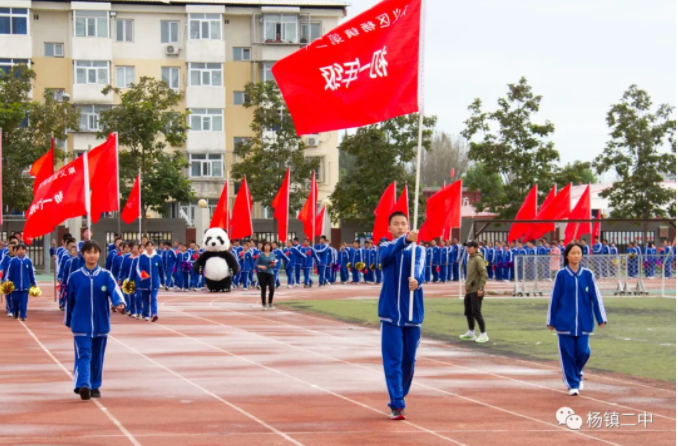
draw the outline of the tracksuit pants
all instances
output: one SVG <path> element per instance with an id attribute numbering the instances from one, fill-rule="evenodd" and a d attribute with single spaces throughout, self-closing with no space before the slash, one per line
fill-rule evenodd
<path id="1" fill-rule="evenodd" d="M 493 270 L 492 266 L 488 264 L 487 268 L 486 266 L 488 277 L 488 279 L 493 279 L 494 270 Z"/>
<path id="2" fill-rule="evenodd" d="M 136 314 L 134 310 L 135 310 L 135 302 L 133 297 L 129 294 L 123 294 L 124 296 L 126 308 L 131 314 Z"/>
<path id="3" fill-rule="evenodd" d="M 15 317 L 27 318 L 28 290 L 24 291 L 13 291 L 10 295 L 12 301 L 11 306 L 13 313 Z"/>
<path id="4" fill-rule="evenodd" d="M 247 289 L 250 284 L 249 279 L 249 271 L 245 270 L 243 270 L 240 275 L 240 279 L 243 289 Z"/>
<path id="5" fill-rule="evenodd" d="M 286 273 L 288 286 L 291 286 L 296 284 L 295 279 L 295 266 L 290 266 L 285 269 Z"/>
<path id="6" fill-rule="evenodd" d="M 349 281 L 349 272 L 347 267 L 341 267 L 340 272 L 340 279 L 341 283 L 345 283 Z"/>
<path id="7" fill-rule="evenodd" d="M 428 265 L 425 270 L 425 281 L 426 283 L 430 283 L 431 282 L 432 274 L 432 269 L 431 265 Z"/>
<path id="8" fill-rule="evenodd" d="M 280 269 L 274 269 L 274 282 L 275 288 L 279 288 L 280 286 L 281 285 L 279 275 L 280 277 Z"/>
<path id="9" fill-rule="evenodd" d="M 590 357 L 591 353 L 589 339 L 589 335 L 574 336 L 558 334 L 558 339 L 559 353 L 564 382 L 568 389 L 578 389 L 583 376 L 583 369 Z"/>
<path id="10" fill-rule="evenodd" d="M 168 266 L 166 271 L 167 271 L 165 279 L 165 285 L 167 288 L 171 288 L 176 285 L 175 284 L 175 274 L 171 271 L 176 267 L 173 265 L 169 266 Z"/>
<path id="11" fill-rule="evenodd" d="M 352 270 L 352 279 L 353 283 L 360 283 L 360 275 L 361 273 L 357 268 L 353 267 Z"/>
<path id="12" fill-rule="evenodd" d="M 433 264 L 435 265 L 432 265 L 432 271 L 433 281 L 434 283 L 439 281 L 439 269 L 440 267 L 441 266 Z"/>
<path id="13" fill-rule="evenodd" d="M 378 265 L 376 271 L 375 269 L 376 279 L 376 284 L 381 284 L 382 282 L 382 270 L 378 269 Z"/>
<path id="14" fill-rule="evenodd" d="M 4 296 L 6 305 L 6 309 L 8 314 L 13 314 L 13 304 L 11 294 L 9 295 Z"/>
<path id="15" fill-rule="evenodd" d="M 406 408 L 405 399 L 409 392 L 414 375 L 417 349 L 419 345 L 421 334 L 420 326 L 401 327 L 385 322 L 381 322 L 381 336 L 382 358 L 386 381 L 390 400 L 388 406 L 392 409 L 402 409 Z"/>
<path id="16" fill-rule="evenodd" d="M 157 300 L 158 290 L 140 290 L 139 293 L 141 294 L 142 302 L 142 317 L 150 317 L 158 314 L 158 307 Z"/>
<path id="17" fill-rule="evenodd" d="M 294 268 L 295 278 L 295 284 L 297 284 L 297 285 L 301 283 L 301 276 L 302 264 L 298 263 L 296 263 Z"/>
<path id="18" fill-rule="evenodd" d="M 322 287 L 322 285 L 326 284 L 327 280 L 326 275 L 327 266 L 325 265 L 320 264 L 317 266 L 319 281 L 319 283 Z"/>
<path id="19" fill-rule="evenodd" d="M 74 336 L 75 358 L 75 367 L 73 377 L 75 389 L 86 387 L 90 389 L 99 389 L 102 384 L 104 356 L 107 343 L 107 336 L 90 337 L 88 336 Z"/>
<path id="20" fill-rule="evenodd" d="M 440 274 L 439 272 L 440 281 L 444 283 L 447 282 L 448 278 L 448 273 L 449 265 L 445 264 L 441 265 L 440 266 Z"/>
<path id="21" fill-rule="evenodd" d="M 312 286 L 311 273 L 311 267 L 305 267 L 303 268 L 304 276 L 304 285 L 307 286 Z"/>

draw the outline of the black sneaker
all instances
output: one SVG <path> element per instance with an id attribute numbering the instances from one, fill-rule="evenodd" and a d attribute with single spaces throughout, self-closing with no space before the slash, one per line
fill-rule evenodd
<path id="1" fill-rule="evenodd" d="M 91 396 L 91 393 L 89 388 L 87 387 L 81 387 L 79 390 L 79 394 L 82 400 L 89 400 Z"/>
<path id="2" fill-rule="evenodd" d="M 101 393 L 99 389 L 92 389 L 91 392 L 91 397 L 94 398 L 99 398 L 101 397 Z"/>
<path id="3" fill-rule="evenodd" d="M 74 391 L 75 394 L 79 394 L 80 388 L 75 388 Z"/>
<path id="4" fill-rule="evenodd" d="M 404 414 L 404 409 L 392 409 L 391 412 L 391 417 L 390 415 L 391 420 L 405 420 L 406 418 Z"/>

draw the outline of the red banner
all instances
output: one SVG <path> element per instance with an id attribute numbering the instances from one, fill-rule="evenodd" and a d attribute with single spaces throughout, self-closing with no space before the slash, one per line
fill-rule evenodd
<path id="1" fill-rule="evenodd" d="M 395 205 L 396 201 L 396 183 L 392 182 L 387 188 L 382 195 L 378 204 L 374 212 L 375 218 L 373 228 L 373 238 L 376 243 L 384 237 L 389 237 L 388 226 L 388 219 L 392 209 Z"/>
<path id="2" fill-rule="evenodd" d="M 591 219 L 590 184 L 584 192 L 575 206 L 570 213 L 568 218 L 574 220 Z M 569 244 L 570 242 L 580 240 L 583 235 L 590 234 L 592 231 L 591 223 L 585 223 L 569 222 L 566 228 L 564 239 L 566 244 Z"/>
<path id="3" fill-rule="evenodd" d="M 224 185 L 210 224 L 210 228 L 220 227 L 230 233 L 228 225 L 229 219 L 228 196 L 229 183 L 227 179 Z"/>
<path id="4" fill-rule="evenodd" d="M 140 212 L 140 204 L 141 200 L 140 187 L 140 179 L 138 175 L 136 179 L 125 206 L 122 211 L 121 216 L 122 220 L 127 224 L 131 224 L 135 220 L 141 217 Z"/>
<path id="5" fill-rule="evenodd" d="M 33 189 L 33 193 L 35 194 L 40 184 L 49 177 L 54 174 L 54 140 L 52 137 L 51 142 L 51 146 L 50 150 L 33 163 L 29 172 L 30 175 L 35 177 Z"/>
<path id="6" fill-rule="evenodd" d="M 461 215 L 462 181 L 460 180 L 452 184 L 443 188 L 432 196 L 427 201 L 426 218 L 419 232 L 419 242 L 428 241 L 443 236 L 445 228 L 453 228 L 460 227 L 461 223 Z"/>
<path id="7" fill-rule="evenodd" d="M 278 228 L 278 241 L 285 242 L 288 238 L 289 214 L 290 177 L 290 168 L 288 167 L 284 180 L 278 192 L 274 198 L 271 205 L 274 210 L 274 218 L 276 219 Z"/>
<path id="8" fill-rule="evenodd" d="M 299 135 L 363 126 L 419 111 L 422 97 L 420 81 L 422 75 L 420 51 L 421 38 L 422 0 L 384 0 L 274 65 L 272 71 L 288 107 Z"/>
<path id="9" fill-rule="evenodd" d="M 594 223 L 592 236 L 595 238 L 600 238 L 601 234 L 601 225 L 600 221 L 601 217 L 601 212 L 599 209 L 596 214 L 596 218 L 599 222 Z"/>
<path id="10" fill-rule="evenodd" d="M 535 220 L 537 213 L 538 192 L 537 185 L 535 185 L 528 194 L 517 214 L 515 218 L 517 220 Z M 523 237 L 529 230 L 531 225 L 528 223 L 513 223 L 510 229 L 508 237 L 508 242 L 510 243 Z"/>
<path id="11" fill-rule="evenodd" d="M 232 219 L 231 220 L 231 230 L 230 239 L 241 239 L 253 235 L 253 231 L 251 211 L 252 207 L 252 201 L 246 179 L 244 177 L 234 203 Z"/>
<path id="12" fill-rule="evenodd" d="M 88 166 L 90 182 L 91 198 L 90 212 L 92 223 L 96 224 L 100 220 L 101 213 L 118 211 L 120 204 L 118 177 L 118 158 L 117 133 L 111 133 L 106 142 L 88 152 Z"/>
<path id="13" fill-rule="evenodd" d="M 318 234 L 315 227 L 317 210 L 317 203 L 318 191 L 316 179 L 314 170 L 312 177 L 309 195 L 304 205 L 297 216 L 298 220 L 302 221 L 305 235 L 308 237 L 312 244 L 314 243 L 314 239 Z"/>

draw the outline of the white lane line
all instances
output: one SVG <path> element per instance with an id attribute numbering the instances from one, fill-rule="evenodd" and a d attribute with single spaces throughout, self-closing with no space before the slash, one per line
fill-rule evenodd
<path id="1" fill-rule="evenodd" d="M 169 310 L 174 312 L 222 326 L 264 339 L 268 342 L 274 342 L 283 345 L 322 357 L 366 370 L 375 373 L 380 374 L 383 372 L 362 365 L 342 360 L 337 358 L 300 347 L 272 338 L 261 335 L 216 321 L 201 317 L 184 311 L 174 310 Z M 416 385 L 454 397 L 499 411 L 542 424 L 553 427 L 552 423 L 547 422 L 527 415 L 525 415 L 468 397 L 463 396 L 431 386 L 415 382 Z M 582 432 L 568 429 L 570 428 L 557 426 L 560 429 L 597 441 L 615 446 L 622 446 L 617 443 L 612 442 L 588 435 Z M 214 348 L 219 348 L 212 346 Z"/>
<path id="2" fill-rule="evenodd" d="M 98 399 L 91 399 L 92 402 L 114 423 L 126 438 L 135 446 L 143 446 L 137 440 L 122 424 Z M 28 327 L 23 321 L 20 321 L 21 325 L 25 328 L 30 335 L 43 350 L 59 367 L 70 379 L 72 382 L 73 376 L 65 367 L 38 338 Z"/>
<path id="3" fill-rule="evenodd" d="M 279 430 L 234 404 L 221 397 L 171 369 L 163 365 L 113 336 L 108 336 L 121 345 L 144 358 L 150 362 L 163 369 L 171 374 L 203 392 L 204 393 L 219 401 L 276 434 L 293 444 L 300 446 L 305 446 L 304 444 L 296 440 L 289 435 Z"/>

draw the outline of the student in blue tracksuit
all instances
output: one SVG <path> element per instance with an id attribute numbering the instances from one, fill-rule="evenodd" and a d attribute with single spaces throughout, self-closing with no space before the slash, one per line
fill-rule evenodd
<path id="1" fill-rule="evenodd" d="M 597 285 L 593 272 L 581 265 L 583 250 L 581 245 L 572 243 L 566 247 L 565 254 L 567 265 L 557 273 L 548 309 L 546 325 L 551 331 L 555 330 L 558 335 L 560 356 L 564 382 L 568 389 L 569 396 L 578 396 L 583 388 L 583 369 L 591 354 L 589 340 L 589 336 L 595 328 L 594 319 L 601 328 L 607 324 L 607 318 L 603 300 Z"/>
<path id="2" fill-rule="evenodd" d="M 120 251 L 120 244 L 122 243 L 122 239 L 120 237 L 116 237 L 113 244 L 108 244 L 108 254 L 106 258 L 105 265 L 105 269 L 112 271 L 112 264 L 115 257 Z"/>
<path id="3" fill-rule="evenodd" d="M 0 282 L 4 283 L 7 279 L 7 273 L 11 259 L 16 255 L 16 247 L 18 243 L 16 240 L 13 240 L 8 243 L 7 252 L 0 263 Z M 7 316 L 10 317 L 14 317 L 14 312 L 12 299 L 10 294 L 5 297 Z"/>
<path id="4" fill-rule="evenodd" d="M 330 250 L 326 236 L 320 236 L 320 244 L 313 248 L 318 259 L 317 265 L 317 269 L 319 282 L 319 286 L 327 286 L 326 271 L 329 266 L 329 262 Z"/>
<path id="5" fill-rule="evenodd" d="M 340 275 L 340 280 L 341 284 L 346 284 L 349 280 L 349 276 L 348 265 L 350 262 L 350 250 L 348 247 L 346 242 L 342 242 L 339 253 Z"/>
<path id="6" fill-rule="evenodd" d="M 430 283 L 432 279 L 432 255 L 433 253 L 430 242 L 426 242 L 424 245 L 426 253 L 425 270 L 425 283 Z"/>
<path id="7" fill-rule="evenodd" d="M 484 257 L 487 265 L 488 280 L 492 280 L 494 277 L 494 271 L 493 267 L 494 257 L 494 250 L 490 244 L 486 244 L 485 249 Z"/>
<path id="8" fill-rule="evenodd" d="M 327 273 L 329 284 L 334 285 L 337 280 L 337 269 L 339 265 L 339 258 L 338 251 L 334 247 L 330 246 L 330 266 L 327 271 Z"/>
<path id="9" fill-rule="evenodd" d="M 175 274 L 177 265 L 177 256 L 176 252 L 171 246 L 170 242 L 166 242 L 165 247 L 165 270 L 164 268 L 165 276 L 165 286 L 166 290 L 173 289 L 176 285 L 174 281 Z"/>
<path id="10" fill-rule="evenodd" d="M 84 245 L 85 241 L 87 241 L 91 240 L 93 236 L 93 232 L 86 228 L 83 228 L 81 232 L 81 240 L 77 245 L 78 252 L 81 253 L 82 247 Z"/>
<path id="11" fill-rule="evenodd" d="M 448 248 L 448 252 L 447 261 L 449 263 L 447 275 L 447 280 L 456 282 L 460 280 L 459 269 L 460 247 L 456 238 L 453 238 L 451 243 Z"/>
<path id="12" fill-rule="evenodd" d="M 375 246 L 377 254 L 376 257 L 376 284 L 381 285 L 383 277 L 382 273 L 381 256 L 382 253 L 380 249 L 380 246 Z M 387 241 L 386 237 L 385 237 L 380 240 L 380 242 L 385 242 Z"/>
<path id="13" fill-rule="evenodd" d="M 250 247 L 250 242 L 245 242 L 243 246 L 243 250 L 241 258 L 243 266 L 241 277 L 241 284 L 245 292 L 251 284 L 251 276 L 255 261 L 253 252 Z"/>
<path id="14" fill-rule="evenodd" d="M 85 259 L 85 266 L 72 273 L 68 285 L 68 296 L 63 323 L 73 332 L 75 351 L 74 390 L 84 400 L 101 396 L 100 389 L 102 385 L 104 357 L 110 326 L 109 297 L 112 304 L 123 314 L 125 307 L 122 294 L 111 272 L 98 266 L 98 260 L 102 250 L 95 241 L 88 241 L 83 244 L 81 252 Z"/>
<path id="15" fill-rule="evenodd" d="M 124 250 L 120 267 L 115 277 L 118 285 L 121 286 L 125 280 L 129 280 L 132 273 L 131 269 L 133 261 L 138 255 L 138 242 L 129 242 Z M 135 299 L 133 295 L 123 294 L 126 304 L 127 315 L 131 317 L 136 317 Z"/>
<path id="16" fill-rule="evenodd" d="M 153 241 L 147 241 L 144 252 L 140 255 L 135 263 L 135 267 L 133 272 L 136 289 L 141 297 L 142 309 L 143 320 L 155 322 L 158 320 L 158 311 L 157 298 L 158 292 L 164 281 L 164 270 L 161 257 L 155 251 Z"/>
<path id="17" fill-rule="evenodd" d="M 190 274 L 192 266 L 191 265 L 191 255 L 186 244 L 182 243 L 180 245 L 180 251 L 177 255 L 177 280 L 176 284 L 179 290 L 187 292 L 190 290 Z"/>
<path id="18" fill-rule="evenodd" d="M 501 247 L 501 242 L 496 241 L 493 251 L 492 259 L 493 259 L 492 263 L 494 271 L 493 275 L 495 280 L 499 281 L 503 281 L 503 269 L 504 253 Z"/>
<path id="19" fill-rule="evenodd" d="M 354 245 L 352 250 L 353 254 L 351 261 L 352 283 L 355 284 L 359 284 L 360 282 L 362 271 L 357 268 L 357 263 L 361 262 L 365 263 L 364 256 L 364 249 L 360 247 L 360 244 L 358 240 L 355 240 L 353 244 Z"/>
<path id="20" fill-rule="evenodd" d="M 437 245 L 436 239 L 431 241 L 432 259 L 432 282 L 436 283 L 440 281 L 441 257 L 441 249 Z"/>
<path id="21" fill-rule="evenodd" d="M 120 272 L 122 266 L 125 254 L 129 253 L 131 250 L 129 242 L 121 242 L 119 247 L 119 251 L 113 259 L 111 268 L 111 272 L 116 280 L 116 282 Z"/>
<path id="22" fill-rule="evenodd" d="M 27 246 L 22 242 L 16 245 L 15 252 L 16 256 L 11 259 L 7 272 L 7 281 L 14 283 L 14 290 L 11 294 L 12 302 L 12 307 L 14 314 L 14 319 L 20 318 L 24 322 L 27 317 L 28 294 L 30 287 L 36 286 L 33 264 L 26 254 Z"/>
<path id="23" fill-rule="evenodd" d="M 301 250 L 304 255 L 304 263 L 303 267 L 304 277 L 304 288 L 310 288 L 313 286 L 313 282 L 311 276 L 314 266 L 319 264 L 320 260 L 313 247 L 310 246 L 310 240 L 306 239 Z"/>
<path id="24" fill-rule="evenodd" d="M 295 271 L 295 284 L 298 285 L 301 283 L 301 273 L 305 260 L 302 253 L 301 248 L 302 248 L 300 244 L 299 240 L 296 236 L 292 241 L 292 249 L 296 257 L 295 268 L 294 273 Z"/>
<path id="25" fill-rule="evenodd" d="M 440 256 L 439 277 L 439 281 L 442 283 L 446 283 L 448 280 L 448 271 L 451 271 L 451 268 L 449 264 L 449 259 L 452 248 L 447 240 L 442 240 L 439 249 Z"/>
<path id="26" fill-rule="evenodd" d="M 425 277 L 425 266 L 426 254 L 424 248 L 416 245 L 419 232 L 409 230 L 409 221 L 403 212 L 394 212 L 389 218 L 389 230 L 393 236 L 394 241 L 382 243 L 382 254 L 383 282 L 378 305 L 378 313 L 381 323 L 381 343 L 383 364 L 390 401 L 391 420 L 404 420 L 405 399 L 408 394 L 414 375 L 417 348 L 421 337 L 421 327 L 424 317 L 423 285 Z M 410 308 L 410 292 L 414 292 L 412 312 L 412 319 L 409 318 Z M 415 275 L 411 277 L 411 265 L 415 261 Z"/>
<path id="27" fill-rule="evenodd" d="M 276 263 L 273 269 L 274 277 L 275 288 L 277 289 L 281 286 L 280 277 L 280 269 L 283 268 L 286 263 L 289 262 L 289 258 L 278 246 L 277 242 L 273 241 L 271 244 L 272 253 L 276 258 Z"/>
<path id="28" fill-rule="evenodd" d="M 67 247 L 65 250 L 66 254 L 61 256 L 61 262 L 57 278 L 59 285 L 59 297 L 58 301 L 60 310 L 64 311 L 65 305 L 65 300 L 67 296 L 67 286 L 69 275 L 70 277 L 72 259 L 77 257 L 77 242 L 73 239 L 69 239 L 67 242 Z"/>
<path id="29" fill-rule="evenodd" d="M 645 248 L 643 260 L 644 273 L 646 278 L 651 279 L 655 279 L 655 273 L 656 257 L 657 251 L 655 247 L 653 242 L 649 241 Z"/>
<path id="30" fill-rule="evenodd" d="M 509 248 L 507 243 L 503 241 L 503 249 L 504 253 L 503 258 L 503 271 L 502 275 L 505 282 L 512 281 L 514 252 Z"/>
<path id="31" fill-rule="evenodd" d="M 367 240 L 365 243 L 364 256 L 364 261 L 366 264 L 366 271 L 364 274 L 364 278 L 365 282 L 373 284 L 375 280 L 374 268 L 376 268 L 375 262 L 376 262 L 376 254 L 372 246 L 371 240 Z"/>
<path id="32" fill-rule="evenodd" d="M 242 270 L 243 266 L 242 262 L 244 257 L 240 254 L 243 253 L 243 247 L 239 245 L 241 243 L 240 239 L 234 239 L 232 245 L 231 252 L 234 256 L 238 262 L 239 269 L 237 273 L 233 276 L 232 281 L 232 286 L 235 288 L 239 288 L 241 285 Z"/>

